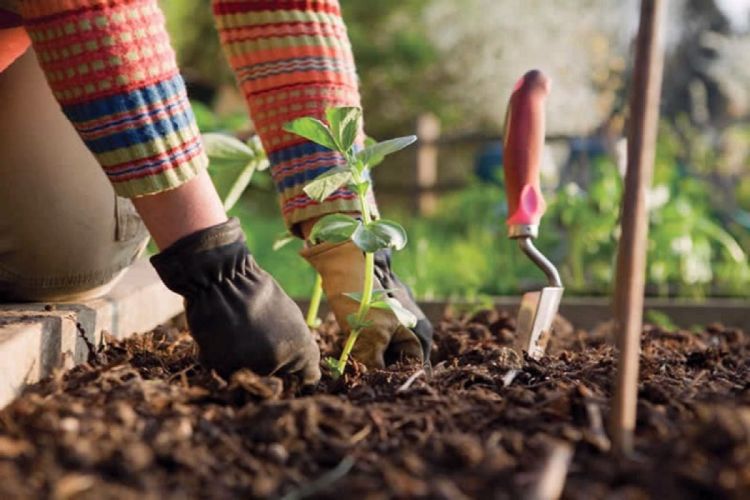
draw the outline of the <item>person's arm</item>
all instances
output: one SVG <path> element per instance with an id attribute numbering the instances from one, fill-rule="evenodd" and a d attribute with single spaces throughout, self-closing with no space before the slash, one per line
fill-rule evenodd
<path id="1" fill-rule="evenodd" d="M 205 363 L 226 376 L 245 366 L 264 374 L 295 373 L 308 383 L 319 379 L 319 351 L 306 326 L 300 310 L 271 277 L 259 268 L 248 251 L 239 221 L 227 218 L 206 170 L 208 162 L 159 7 L 156 0 L 31 0 L 21 2 L 21 15 L 53 94 L 89 149 L 94 153 L 117 193 L 132 200 L 162 252 L 152 258 L 152 262 L 166 286 L 185 297 L 187 322 Z"/>
<path id="2" fill-rule="evenodd" d="M 118 195 L 130 198 L 153 194 L 176 188 L 205 169 L 208 163 L 169 39 L 165 29 L 163 16 L 155 0 L 34 0 L 21 3 L 21 14 L 40 63 L 55 97 L 87 146 L 96 156 Z"/>
<path id="3" fill-rule="evenodd" d="M 340 188 L 321 204 L 311 199 L 302 191 L 306 184 L 328 170 L 346 163 L 342 155 L 283 130 L 284 124 L 299 117 L 312 116 L 324 120 L 327 107 L 360 106 L 360 94 L 353 55 L 338 0 L 213 0 L 214 13 L 223 48 L 245 98 L 251 116 L 268 155 L 285 222 L 297 234 L 307 238 L 315 221 L 322 216 L 334 213 L 360 213 L 357 195 L 348 188 Z M 404 356 L 419 358 L 429 355 L 433 329 L 408 290 L 392 273 L 389 260 L 380 255 L 376 287 L 383 289 L 399 289 L 390 293 L 417 316 L 420 323 L 411 331 L 401 326 L 392 311 L 371 310 L 367 317 L 372 325 L 365 329 L 355 345 L 354 356 L 370 367 L 382 367 L 388 362 Z M 349 242 L 336 245 L 322 244 L 306 248 L 301 254 L 321 275 L 328 302 L 343 331 L 349 331 L 347 317 L 358 309 L 358 304 L 344 294 L 361 290 L 364 279 L 364 257 L 360 249 Z M 374 198 L 370 192 L 371 211 L 377 216 Z"/>
<path id="4" fill-rule="evenodd" d="M 222 205 L 205 171 L 208 162 L 164 24 L 163 16 L 155 0 L 122 0 L 118 1 L 86 0 L 38 0 L 19 3 L 24 24 L 55 97 L 87 146 L 96 156 L 118 195 L 131 198 L 159 247 L 165 248 L 184 236 L 227 220 Z"/>
<path id="5" fill-rule="evenodd" d="M 271 171 L 280 200 L 282 214 L 288 227 L 298 234 L 311 228 L 310 221 L 327 214 L 341 212 L 358 212 L 357 195 L 347 188 L 341 188 L 321 204 L 311 199 L 302 191 L 305 185 L 322 173 L 345 162 L 341 155 L 283 130 L 283 124 L 306 115 L 325 120 L 325 110 L 330 107 L 360 106 L 360 97 L 355 65 L 346 29 L 337 0 L 306 1 L 294 0 L 213 0 L 214 17 L 225 54 L 244 96 L 248 109 L 271 163 Z M 377 213 L 374 197 L 370 196 L 373 213 Z"/>

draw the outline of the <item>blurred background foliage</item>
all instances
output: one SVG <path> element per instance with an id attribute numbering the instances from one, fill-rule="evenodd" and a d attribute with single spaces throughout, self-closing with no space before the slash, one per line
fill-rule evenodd
<path id="1" fill-rule="evenodd" d="M 551 4 L 543 0 L 383 0 L 376 3 L 340 0 L 358 65 L 368 132 L 379 139 L 414 132 L 417 116 L 430 111 L 440 119 L 443 135 L 456 138 L 470 132 L 499 137 L 504 106 L 513 83 L 527 69 L 540 66 L 555 82 L 548 109 L 548 133 L 564 137 L 549 146 L 543 182 L 549 206 L 537 245 L 559 265 L 568 292 L 578 294 L 606 294 L 611 291 L 617 238 L 623 163 L 622 157 L 632 42 L 637 25 L 637 0 L 565 0 Z M 747 254 L 750 238 L 750 0 L 673 0 L 670 4 L 663 106 L 654 182 L 649 197 L 651 213 L 648 278 L 649 294 L 665 296 L 750 296 L 750 273 Z M 474 298 L 497 294 L 515 294 L 543 283 L 543 277 L 505 236 L 506 209 L 500 171 L 501 155 L 481 156 L 494 145 L 449 141 L 440 146 L 437 212 L 426 216 L 415 213 L 413 200 L 414 152 L 402 154 L 375 172 L 382 212 L 388 217 L 405 221 L 411 244 L 393 260 L 396 269 L 421 297 Z M 222 55 L 211 19 L 209 0 L 162 0 L 162 4 L 203 132 L 224 131 L 246 139 L 253 131 Z M 293 296 L 304 296 L 312 289 L 313 273 L 296 254 L 300 246 L 290 245 L 274 252 L 273 241 L 284 232 L 268 173 L 259 173 L 232 213 L 241 217 L 254 255 Z M 232 181 L 217 165 L 213 171 L 218 184 Z"/>

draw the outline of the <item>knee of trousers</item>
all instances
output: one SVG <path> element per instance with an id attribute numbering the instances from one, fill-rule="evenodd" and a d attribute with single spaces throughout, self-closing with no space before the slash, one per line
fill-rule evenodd
<path id="1" fill-rule="evenodd" d="M 89 216 L 82 214 L 79 220 L 67 214 L 67 218 L 40 217 L 38 213 L 31 217 L 18 217 L 9 222 L 0 219 L 0 301 L 70 302 L 89 299 L 101 296 L 111 289 L 124 272 L 143 252 L 148 241 L 148 233 L 129 200 L 114 197 L 112 192 L 112 206 L 108 212 Z"/>
<path id="2" fill-rule="evenodd" d="M 0 74 L 0 164 L 0 300 L 49 301 L 72 300 L 104 291 L 142 252 L 148 239 L 146 230 L 129 200 L 117 197 L 100 166 L 58 107 L 31 50 Z"/>

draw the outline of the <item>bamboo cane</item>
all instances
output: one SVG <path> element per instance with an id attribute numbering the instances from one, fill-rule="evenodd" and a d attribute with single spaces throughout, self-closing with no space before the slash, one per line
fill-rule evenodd
<path id="1" fill-rule="evenodd" d="M 615 451 L 622 453 L 631 453 L 633 444 L 633 433 L 635 428 L 642 314 L 644 297 L 648 227 L 648 216 L 646 204 L 646 191 L 652 181 L 663 69 L 662 22 L 667 0 L 642 0 L 634 70 L 630 101 L 630 116 L 628 134 L 628 158 L 621 218 L 621 237 L 618 250 L 615 296 L 615 316 L 617 323 L 618 368 L 611 420 L 611 429 Z"/>

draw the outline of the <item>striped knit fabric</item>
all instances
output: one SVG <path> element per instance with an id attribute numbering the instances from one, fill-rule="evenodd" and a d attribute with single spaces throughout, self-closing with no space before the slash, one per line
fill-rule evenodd
<path id="1" fill-rule="evenodd" d="M 213 6 L 216 23 L 224 50 L 248 105 L 249 111 L 271 163 L 271 170 L 280 198 L 282 213 L 288 226 L 321 215 L 338 212 L 358 212 L 357 195 L 350 190 L 342 188 L 321 204 L 309 199 L 302 188 L 314 178 L 332 168 L 345 163 L 339 154 L 282 130 L 284 124 L 298 117 L 311 116 L 323 119 L 327 108 L 341 106 L 360 106 L 360 100 L 356 72 L 350 45 L 337 0 L 213 0 Z M 374 197 L 370 195 L 371 208 L 376 212 Z"/>
<path id="2" fill-rule="evenodd" d="M 119 196 L 134 197 L 155 193 L 181 186 L 208 165 L 196 124 L 165 28 L 163 16 L 155 0 L 28 0 L 21 3 L 21 13 L 41 65 L 56 98 L 88 147 L 96 156 Z"/>

